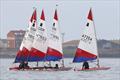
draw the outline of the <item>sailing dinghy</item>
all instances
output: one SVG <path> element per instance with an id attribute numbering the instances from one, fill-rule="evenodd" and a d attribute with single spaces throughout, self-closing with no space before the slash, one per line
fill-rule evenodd
<path id="1" fill-rule="evenodd" d="M 14 62 L 15 63 L 21 63 L 23 61 L 28 61 L 28 57 L 32 46 L 33 40 L 34 42 L 34 37 L 36 30 L 37 26 L 36 28 L 36 23 L 37 19 L 36 16 L 37 18 L 36 8 L 33 13 L 29 22 L 29 26 L 28 29 L 27 29 L 24 37 L 19 50 L 18 50 L 16 58 Z M 14 69 L 18 69 L 18 67 L 17 67 L 8 68 L 11 70 Z"/>
<path id="2" fill-rule="evenodd" d="M 42 10 L 41 17 L 39 18 L 37 23 L 39 24 L 36 29 L 36 31 L 34 35 L 34 40 L 32 42 L 31 48 L 28 55 L 27 56 L 27 60 L 22 60 L 20 61 L 34 62 L 44 62 L 45 61 L 45 57 L 47 50 L 48 46 L 47 33 L 45 22 L 44 10 Z M 45 68 L 43 67 L 39 67 L 37 63 L 37 67 L 24 68 L 27 70 L 42 70 Z M 14 67 L 9 69 L 12 70 L 12 69 L 15 70 L 20 70 L 19 67 Z M 23 55 L 25 54 L 23 53 L 22 53 Z"/>
<path id="3" fill-rule="evenodd" d="M 66 67 L 64 66 L 63 55 L 62 44 L 62 40 L 60 31 L 59 27 L 58 23 L 59 25 L 58 20 L 57 10 L 56 8 L 53 21 L 53 25 L 51 33 L 49 38 L 48 49 L 46 55 L 46 59 L 45 57 L 46 61 L 52 62 L 50 61 L 54 61 L 55 63 L 55 61 L 60 62 L 61 60 L 61 64 L 62 66 L 57 70 L 61 70 L 64 71 L 65 70 L 66 71 L 72 69 L 70 67 Z M 50 64 L 51 66 L 51 63 Z"/>
<path id="4" fill-rule="evenodd" d="M 106 70 L 111 68 L 109 67 L 101 67 L 99 64 L 99 57 L 98 53 L 97 42 L 95 30 L 94 20 L 93 19 L 92 10 L 90 9 L 87 19 L 87 23 L 85 27 L 84 28 L 83 32 L 80 37 L 80 42 L 78 48 L 77 48 L 75 56 L 73 61 L 74 63 L 78 63 L 82 62 L 89 61 L 97 60 L 97 67 L 86 69 L 75 69 L 77 68 L 73 69 L 76 71 L 89 70 Z"/>
<path id="5" fill-rule="evenodd" d="M 16 58 L 17 57 L 15 60 L 15 63 L 18 63 L 22 61 L 33 62 L 44 61 L 42 62 L 51 61 L 61 61 L 59 60 L 63 59 L 62 44 L 62 40 L 60 36 L 61 35 L 59 29 L 58 25 L 58 21 L 57 10 L 55 10 L 54 21 L 51 34 L 50 37 L 49 42 L 48 44 L 47 32 L 45 24 L 45 19 L 44 12 L 42 9 L 42 13 L 38 23 L 39 24 L 36 29 L 36 32 L 34 34 L 34 40 L 32 40 L 32 45 L 30 45 L 30 48 L 25 58 L 21 59 L 23 58 L 18 58 L 18 54 L 17 54 Z M 47 71 L 67 71 L 71 69 L 70 67 L 61 67 L 57 68 L 51 67 L 37 67 L 39 66 L 35 67 L 26 68 L 23 70 L 32 70 Z M 22 70 L 18 68 L 20 67 L 13 67 L 8 69 L 13 70 Z M 19 57 L 21 57 L 25 55 L 25 52 L 24 54 L 22 50 L 21 52 L 18 52 L 20 53 Z M 35 22 L 36 20 L 36 11 L 32 14 L 35 15 L 31 17 L 34 18 L 35 18 Z M 28 36 L 27 31 L 25 35 L 25 38 L 29 37 L 27 36 L 26 36 L 27 34 Z M 23 45 L 23 41 L 21 45 L 22 47 Z M 24 46 L 26 45 L 25 43 Z M 21 46 L 20 49 L 21 51 Z M 24 39 L 23 40 L 24 42 Z"/>

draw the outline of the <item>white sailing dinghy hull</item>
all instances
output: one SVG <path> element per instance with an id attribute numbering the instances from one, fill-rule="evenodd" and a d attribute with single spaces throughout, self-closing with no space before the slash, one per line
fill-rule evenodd
<path id="1" fill-rule="evenodd" d="M 58 68 L 51 67 L 53 68 L 49 67 L 44 68 L 46 67 L 33 67 L 21 69 L 18 67 L 12 67 L 14 68 L 9 68 L 9 70 L 17 71 L 21 70 L 24 71 L 22 70 L 27 71 L 68 71 L 72 69 L 72 67 L 61 67 L 57 69 Z"/>
<path id="2" fill-rule="evenodd" d="M 90 71 L 103 70 L 107 70 L 111 68 L 109 67 L 92 67 L 94 68 L 84 69 L 76 69 L 75 67 L 74 71 Z"/>

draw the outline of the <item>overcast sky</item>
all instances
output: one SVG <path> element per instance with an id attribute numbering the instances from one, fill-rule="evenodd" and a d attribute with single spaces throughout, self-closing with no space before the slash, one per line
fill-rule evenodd
<path id="1" fill-rule="evenodd" d="M 0 38 L 6 38 L 7 33 L 11 30 L 25 30 L 27 29 L 29 20 L 33 12 L 33 7 L 36 7 L 37 9 L 37 15 L 39 19 L 41 12 L 43 8 L 45 12 L 46 23 L 46 27 L 48 27 L 48 33 L 52 27 L 54 10 L 57 8 L 58 12 L 59 22 L 60 29 L 63 34 L 64 31 L 65 35 L 65 41 L 76 39 L 80 39 L 80 35 L 83 29 L 86 24 L 87 16 L 89 9 L 92 8 L 95 24 L 97 36 L 98 39 L 108 39 L 106 40 L 113 39 L 120 39 L 120 1 L 118 0 L 99 0 L 101 1 L 95 0 L 47 0 L 49 1 L 45 0 L 0 0 Z M 58 4 L 58 7 L 56 7 L 56 4 Z"/>

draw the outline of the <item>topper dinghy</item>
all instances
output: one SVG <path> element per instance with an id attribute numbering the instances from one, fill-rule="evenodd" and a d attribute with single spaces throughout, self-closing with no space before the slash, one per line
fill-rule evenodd
<path id="1" fill-rule="evenodd" d="M 86 69 L 82 69 L 78 68 L 80 69 L 75 68 L 74 70 L 76 71 L 89 70 L 106 70 L 111 68 L 109 67 L 101 67 L 99 64 L 99 57 L 98 53 L 97 42 L 95 30 L 94 20 L 93 19 L 92 10 L 90 9 L 87 19 L 87 23 L 85 27 L 84 28 L 83 32 L 80 37 L 80 40 L 78 48 L 77 48 L 75 56 L 73 61 L 74 63 L 78 63 L 87 61 L 91 61 L 96 60 L 95 62 L 97 62 L 97 67 Z"/>

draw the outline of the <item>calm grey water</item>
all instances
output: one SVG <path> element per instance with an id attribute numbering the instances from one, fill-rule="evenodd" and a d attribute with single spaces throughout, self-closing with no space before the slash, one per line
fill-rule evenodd
<path id="1" fill-rule="evenodd" d="M 56 71 L 58 72 L 52 71 L 48 71 L 50 72 L 46 71 L 10 71 L 8 70 L 14 60 L 15 59 L 0 59 L 0 80 L 120 80 L 120 59 L 116 58 L 118 59 L 112 58 L 104 58 L 100 59 L 100 62 L 101 66 L 107 66 L 112 68 L 108 70 L 92 71 L 77 71 L 77 72 L 72 70 L 68 71 Z M 68 66 L 77 67 L 81 67 L 82 64 L 72 64 L 72 59 L 65 59 L 65 65 Z M 95 66 L 95 64 L 91 63 L 90 66 Z M 35 65 L 35 63 L 31 63 L 30 65 Z M 41 63 L 40 64 L 41 66 Z"/>

